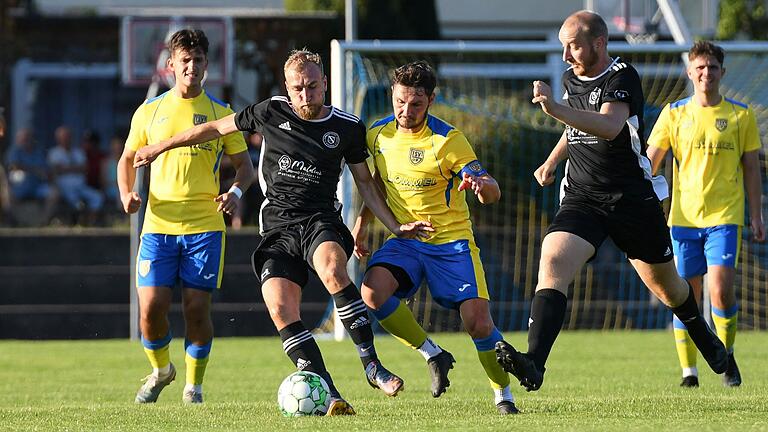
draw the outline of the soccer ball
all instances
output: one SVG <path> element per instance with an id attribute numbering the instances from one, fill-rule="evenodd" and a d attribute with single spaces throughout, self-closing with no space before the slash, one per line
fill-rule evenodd
<path id="1" fill-rule="evenodd" d="M 319 375 L 315 373 L 306 371 L 300 371 L 292 374 L 285 378 L 278 389 L 277 399 L 278 405 L 282 414 L 287 417 L 292 417 L 312 415 L 323 415 L 327 412 L 330 402 L 329 387 L 323 378 Z"/>

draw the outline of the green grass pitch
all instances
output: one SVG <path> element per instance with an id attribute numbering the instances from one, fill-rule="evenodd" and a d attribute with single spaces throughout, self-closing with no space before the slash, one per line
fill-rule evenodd
<path id="1" fill-rule="evenodd" d="M 4 431 L 78 431 L 82 430 L 179 431 L 363 430 L 368 431 L 456 430 L 590 430 L 707 431 L 768 430 L 768 333 L 740 332 L 737 337 L 737 356 L 744 380 L 742 388 L 728 389 L 699 359 L 701 389 L 679 389 L 679 371 L 671 331 L 602 332 L 563 331 L 550 358 L 543 389 L 528 394 L 514 382 L 513 389 L 521 415 L 504 417 L 497 415 L 487 381 L 468 336 L 456 334 L 436 334 L 435 340 L 454 354 L 457 360 L 448 393 L 436 400 L 430 396 L 427 369 L 422 357 L 388 336 L 377 337 L 377 348 L 386 366 L 406 379 L 406 390 L 395 398 L 387 398 L 367 385 L 351 342 L 319 341 L 338 387 L 359 413 L 354 417 L 286 419 L 280 416 L 276 403 L 276 392 L 281 380 L 293 370 L 277 338 L 224 338 L 215 340 L 204 389 L 206 401 L 202 406 L 183 406 L 180 399 L 184 380 L 183 356 L 180 338 L 174 339 L 171 355 L 180 372 L 175 383 L 165 389 L 156 405 L 134 405 L 133 398 L 149 368 L 139 343 L 122 340 L 90 341 L 0 341 L 0 428 Z M 506 338 L 515 345 L 526 346 L 524 333 L 509 333 Z"/>

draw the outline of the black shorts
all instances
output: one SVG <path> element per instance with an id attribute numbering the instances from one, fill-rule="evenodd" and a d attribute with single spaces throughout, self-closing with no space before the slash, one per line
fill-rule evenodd
<path id="1" fill-rule="evenodd" d="M 655 196 L 647 199 L 624 197 L 614 204 L 600 203 L 580 196 L 566 195 L 554 219 L 548 229 L 547 233 L 562 231 L 574 234 L 584 239 L 594 246 L 596 253 L 605 238 L 609 236 L 613 241 L 626 255 L 630 259 L 637 259 L 650 264 L 669 262 L 673 257 L 670 235 L 661 205 Z"/>
<path id="2" fill-rule="evenodd" d="M 308 270 L 314 272 L 314 266 L 312 260 L 315 251 L 320 244 L 327 241 L 333 241 L 342 246 L 348 258 L 353 254 L 354 240 L 349 230 L 339 217 L 332 215 L 317 215 L 300 222 L 275 229 L 265 233 L 252 255 L 252 267 L 261 284 L 271 277 L 280 277 L 288 279 L 303 287 L 308 281 Z"/>

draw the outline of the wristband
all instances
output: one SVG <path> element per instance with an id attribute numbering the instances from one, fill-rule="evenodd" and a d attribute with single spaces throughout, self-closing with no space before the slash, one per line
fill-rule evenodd
<path id="1" fill-rule="evenodd" d="M 237 196 L 238 199 L 241 199 L 243 192 L 238 186 L 233 185 L 228 191 L 228 193 L 231 193 Z"/>

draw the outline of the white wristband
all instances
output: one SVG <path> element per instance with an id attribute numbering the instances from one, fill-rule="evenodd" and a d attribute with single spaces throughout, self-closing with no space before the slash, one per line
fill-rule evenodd
<path id="1" fill-rule="evenodd" d="M 228 192 L 233 194 L 237 196 L 238 199 L 241 199 L 243 192 L 238 186 L 233 185 L 228 191 Z"/>

